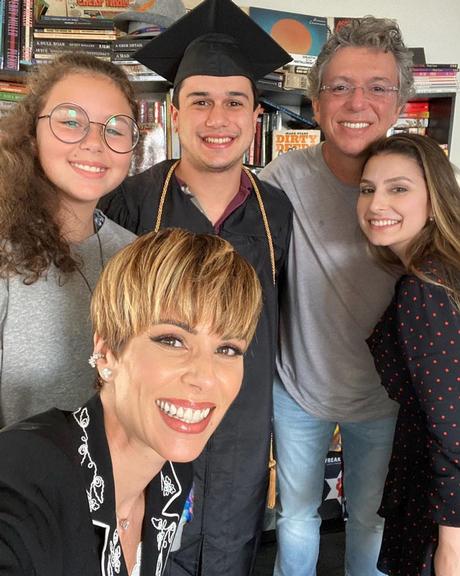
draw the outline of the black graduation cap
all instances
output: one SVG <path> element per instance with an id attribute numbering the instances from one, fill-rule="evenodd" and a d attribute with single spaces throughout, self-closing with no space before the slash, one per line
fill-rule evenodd
<path id="1" fill-rule="evenodd" d="M 244 12 L 230 0 L 205 0 L 177 21 L 137 52 L 135 58 L 141 63 L 176 85 L 189 76 L 199 75 L 216 76 L 246 76 L 254 82 L 289 61 L 293 58 Z"/>

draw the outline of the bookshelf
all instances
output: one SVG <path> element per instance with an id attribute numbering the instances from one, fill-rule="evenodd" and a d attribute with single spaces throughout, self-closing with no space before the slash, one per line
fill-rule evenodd
<path id="1" fill-rule="evenodd" d="M 22 15 L 18 20 L 19 26 L 16 45 L 20 57 L 12 59 L 21 63 L 16 70 L 0 69 L 0 82 L 24 83 L 27 76 L 27 70 L 32 64 L 26 62 L 32 58 L 25 58 L 23 37 L 32 38 L 35 31 L 43 35 L 47 30 L 49 38 L 36 38 L 35 42 L 44 44 L 40 55 L 46 54 L 45 47 L 56 41 L 50 28 L 63 26 L 70 29 L 78 27 L 81 19 L 77 17 L 67 18 L 64 25 L 57 16 L 45 16 L 46 21 L 33 23 L 31 15 L 34 5 L 43 5 L 42 0 L 26 0 L 10 2 L 0 0 L 0 7 L 8 8 L 9 17 L 12 17 L 14 5 L 19 13 L 28 11 L 30 17 L 26 18 Z M 419 92 L 413 100 L 428 100 L 429 115 L 426 133 L 448 148 L 449 155 L 452 149 L 456 98 L 456 92 Z M 290 116 L 281 111 L 283 127 L 290 129 L 298 129 L 314 127 L 314 123 L 311 104 L 302 90 L 297 89 L 287 90 L 280 86 L 270 85 L 269 81 L 258 86 L 262 98 L 272 102 L 276 105 L 290 110 L 304 118 L 313 122 L 313 126 L 303 125 Z M 131 77 L 141 98 L 145 99 L 146 95 L 151 95 L 153 100 L 163 100 L 168 108 L 168 99 L 169 85 L 156 77 L 145 73 L 138 82 L 134 73 Z M 115 40 L 116 34 L 109 18 L 92 20 L 98 23 L 99 31 L 105 38 L 97 49 L 102 50 L 102 43 L 112 45 L 112 60 L 122 59 L 119 63 L 129 67 L 129 46 L 121 45 L 116 49 L 117 42 L 123 43 L 123 39 Z M 90 28 L 94 26 L 86 22 L 83 26 L 90 38 L 86 40 L 79 34 L 74 41 L 91 42 Z M 177 155 L 177 145 L 167 142 L 168 157 Z M 8 41 L 8 35 L 3 34 L 3 56 L 7 53 L 5 46 Z M 275 9 L 269 0 L 255 3 Z M 272 112 L 277 109 L 263 104 L 266 112 Z M 198 2 L 186 0 L 185 4 L 190 8 Z M 165 127 L 166 131 L 168 111 L 166 110 Z M 170 128 L 167 138 L 172 139 Z M 273 85 L 278 82 L 272 77 Z M 58 2 L 49 2 L 50 6 Z M 9 110 L 6 104 L 3 110 Z M 128 62 L 123 61 L 126 55 Z M 64 44 L 71 40 L 63 40 Z M 275 72 L 268 76 L 276 76 Z M 280 79 L 277 84 L 283 84 Z M 5 58 L 2 66 L 6 65 Z M 60 49 L 55 46 L 54 51 Z M 267 162 L 271 157 L 267 156 Z"/>
<path id="2" fill-rule="evenodd" d="M 429 121 L 427 131 L 427 135 L 433 138 L 441 144 L 448 144 L 449 154 L 452 148 L 453 122 L 455 113 L 456 97 L 456 93 L 445 93 L 435 94 L 431 93 L 429 94 L 418 94 L 416 99 L 427 99 L 429 103 Z"/>

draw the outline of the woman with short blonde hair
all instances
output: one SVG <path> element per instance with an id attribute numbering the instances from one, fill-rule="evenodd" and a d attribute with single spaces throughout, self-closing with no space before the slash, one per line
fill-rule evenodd
<path id="1" fill-rule="evenodd" d="M 175 228 L 145 235 L 118 253 L 105 267 L 95 291 L 91 307 L 95 333 L 90 365 L 97 369 L 100 390 L 86 404 L 70 413 L 54 409 L 2 430 L 0 440 L 0 572 L 15 576 L 101 575 L 142 576 L 163 574 L 192 482 L 192 460 L 198 456 L 239 392 L 243 376 L 243 358 L 255 330 L 261 307 L 261 287 L 254 269 L 225 241 L 216 236 L 198 235 Z"/>

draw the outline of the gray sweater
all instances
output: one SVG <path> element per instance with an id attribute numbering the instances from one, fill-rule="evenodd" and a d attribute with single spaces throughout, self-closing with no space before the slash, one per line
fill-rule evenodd
<path id="1" fill-rule="evenodd" d="M 98 236 L 94 234 L 82 243 L 73 246 L 74 251 L 82 258 L 81 274 L 77 271 L 64 280 L 53 265 L 46 275 L 31 285 L 25 285 L 19 276 L 0 280 L 0 325 L 1 329 L 0 352 L 0 427 L 53 407 L 71 410 L 86 402 L 94 391 L 92 384 L 96 375 L 87 362 L 93 348 L 89 306 L 91 294 L 83 275 L 93 290 L 101 270 L 101 259 Z M 136 237 L 107 218 L 98 231 L 102 249 L 102 259 L 104 263 L 116 252 Z"/>
<path id="2" fill-rule="evenodd" d="M 260 178 L 283 190 L 292 202 L 294 209 L 293 229 L 288 260 L 288 283 L 280 297 L 280 340 L 277 368 L 280 378 L 288 392 L 307 412 L 320 418 L 335 421 L 358 421 L 384 417 L 396 412 L 396 404 L 391 401 L 381 385 L 365 340 L 390 301 L 393 293 L 394 280 L 371 261 L 357 222 L 356 211 L 358 188 L 342 184 L 330 171 L 322 157 L 321 144 L 315 147 L 286 153 L 273 161 L 260 173 Z"/>

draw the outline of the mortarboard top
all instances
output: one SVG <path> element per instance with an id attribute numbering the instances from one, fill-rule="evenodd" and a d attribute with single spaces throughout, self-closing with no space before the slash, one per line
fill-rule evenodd
<path id="1" fill-rule="evenodd" d="M 135 58 L 141 63 L 176 85 L 189 76 L 199 75 L 214 76 L 245 76 L 254 82 L 289 61 L 293 58 L 244 12 L 230 0 L 205 0 L 137 52 Z"/>

